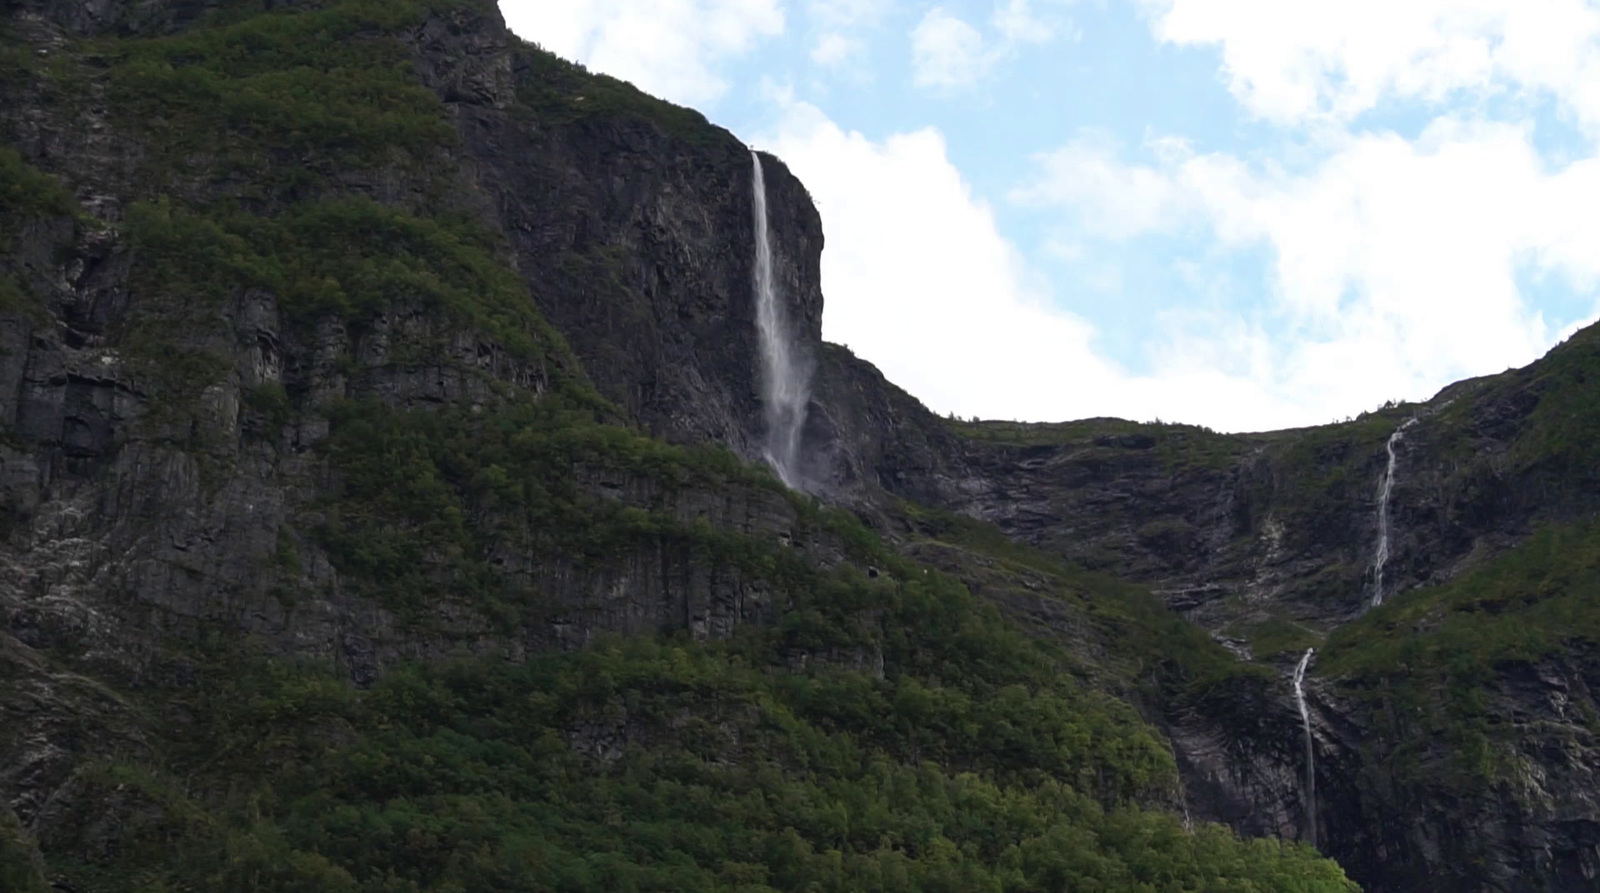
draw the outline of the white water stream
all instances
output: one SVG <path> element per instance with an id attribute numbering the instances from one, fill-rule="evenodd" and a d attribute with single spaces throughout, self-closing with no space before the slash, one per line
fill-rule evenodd
<path id="1" fill-rule="evenodd" d="M 1309 712 L 1304 693 L 1304 678 L 1309 664 L 1314 654 L 1315 648 L 1308 648 L 1295 670 L 1293 678 L 1293 688 L 1298 709 L 1302 719 L 1305 741 L 1305 793 L 1307 825 L 1310 843 L 1315 847 L 1317 820 L 1315 797 L 1314 742 Z"/>
<path id="2" fill-rule="evenodd" d="M 1415 417 L 1398 426 L 1386 443 L 1387 466 L 1379 487 L 1378 500 L 1378 526 L 1379 536 L 1374 558 L 1373 571 L 1374 585 L 1371 605 L 1375 607 L 1382 604 L 1384 597 L 1384 568 L 1390 556 L 1390 524 L 1389 503 L 1395 476 L 1397 461 L 1396 446 L 1406 430 L 1418 421 Z"/>
<path id="3" fill-rule="evenodd" d="M 800 437 L 809 400 L 809 370 L 799 360 L 774 277 L 764 175 L 759 155 L 752 150 L 753 176 L 753 206 L 756 241 L 754 285 L 762 367 L 761 381 L 766 425 L 765 458 L 786 485 L 796 489 L 805 489 L 799 462 Z"/>

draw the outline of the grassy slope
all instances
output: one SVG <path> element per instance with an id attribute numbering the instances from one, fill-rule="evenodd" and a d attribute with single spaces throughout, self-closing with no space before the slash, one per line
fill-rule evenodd
<path id="1" fill-rule="evenodd" d="M 1520 729 L 1496 694 L 1502 676 L 1519 667 L 1566 655 L 1593 654 L 1600 640 L 1600 524 L 1546 526 L 1525 542 L 1458 579 L 1390 601 L 1360 620 L 1333 633 L 1319 661 L 1318 673 L 1332 677 L 1364 700 L 1381 724 L 1377 741 L 1394 752 L 1382 763 L 1401 781 L 1444 784 L 1468 791 L 1513 775 L 1518 768 L 1515 741 Z M 1452 758 L 1443 767 L 1416 761 L 1438 741 L 1447 745 Z M 1579 717 L 1593 731 L 1600 731 L 1600 716 Z"/>
<path id="2" fill-rule="evenodd" d="M 1489 558 L 1476 557 L 1461 576 L 1439 585 L 1409 590 L 1327 637 L 1314 667 L 1374 725 L 1362 742 L 1365 794 L 1390 809 L 1403 802 L 1456 803 L 1464 809 L 1498 796 L 1538 790 L 1546 769 L 1533 753 L 1582 753 L 1600 732 L 1600 716 L 1580 693 L 1559 716 L 1518 688 L 1538 674 L 1584 675 L 1600 648 L 1600 526 L 1594 515 L 1600 444 L 1600 330 L 1580 331 L 1529 368 L 1455 385 L 1434 402 L 1428 423 L 1430 487 L 1496 509 L 1481 492 L 1516 488 L 1516 496 L 1545 500 L 1545 520 L 1521 543 Z M 1262 442 L 1273 460 L 1284 510 L 1307 525 L 1360 497 L 1372 484 L 1362 467 L 1409 412 L 1394 406 L 1341 425 L 1236 438 L 1233 450 L 1196 449 L 1206 432 L 1109 420 L 1042 426 L 956 422 L 957 429 L 974 438 L 1021 445 L 1044 443 L 1093 444 L 1097 438 L 1136 435 L 1154 439 L 1175 474 L 1191 463 L 1187 456 L 1241 455 L 1247 440 Z M 1321 644 L 1319 635 L 1271 618 L 1248 628 L 1233 627 L 1261 657 Z M 1191 444 L 1184 452 L 1170 449 L 1173 443 Z M 1534 815 L 1547 807 L 1530 803 Z"/>
<path id="3" fill-rule="evenodd" d="M 540 604 L 483 562 L 486 518 L 511 518 L 542 534 L 534 549 L 598 559 L 644 537 L 692 540 L 712 562 L 736 563 L 773 581 L 792 601 L 783 621 L 714 646 L 675 639 L 606 641 L 583 653 L 541 656 L 519 666 L 491 656 L 402 670 L 361 692 L 317 668 L 255 658 L 222 630 L 213 647 L 168 655 L 188 683 L 147 681 L 126 693 L 149 713 L 155 757 L 89 764 L 72 783 L 87 812 L 78 831 L 41 842 L 52 868 L 83 890 L 987 890 L 1347 890 L 1339 870 L 1301 846 L 1239 841 L 1215 827 L 1188 834 L 1170 813 L 1140 809 L 1169 795 L 1174 771 L 1164 744 L 1127 706 L 1084 682 L 1080 658 L 1022 634 L 953 579 L 896 556 L 851 518 L 798 501 L 803 519 L 847 544 L 855 564 L 824 572 L 758 542 L 587 499 L 571 478 L 576 464 L 621 469 L 665 486 L 776 487 L 722 452 L 668 447 L 615 424 L 503 263 L 496 239 L 450 211 L 448 157 L 454 140 L 441 107 L 411 81 L 396 33 L 425 13 L 422 4 L 353 1 L 263 16 L 241 2 L 195 32 L 154 40 L 102 40 L 59 53 L 48 76 L 64 110 L 103 65 L 121 129 L 148 147 L 122 232 L 133 249 L 135 311 L 112 337 L 177 411 L 228 366 L 200 337 L 228 297 L 250 287 L 274 290 L 293 326 L 332 316 L 357 322 L 399 294 L 555 369 L 556 389 L 539 400 L 514 394 L 478 415 L 411 414 L 364 403 L 336 407 L 326 454 L 342 485 L 327 493 L 315 537 L 351 585 L 425 625 L 424 604 L 453 599 L 511 624 L 537 620 Z M 1135 594 L 1101 579 L 1073 578 L 1073 597 L 1182 680 L 1203 676 L 1164 651 L 1177 639 L 1211 661 L 1195 634 Z M 533 114 L 646 114 L 692 138 L 699 119 L 548 57 L 551 88 L 535 98 Z M 340 174 L 393 171 L 421 183 L 419 202 L 401 209 L 340 193 Z M 17 159 L 0 156 L 0 173 L 23 185 L 26 202 L 0 189 L 7 213 L 56 194 Z M 820 661 L 797 671 L 791 656 L 854 649 L 882 653 L 883 675 Z M 252 393 L 250 410 L 278 421 L 307 410 L 295 393 Z M 948 532 L 963 550 L 1039 562 L 979 530 Z M 603 99 L 578 111 L 564 98 L 574 83 Z M 0 871 L 27 874 L 6 837 Z M 287 571 L 297 562 L 291 535 L 277 557 Z"/>

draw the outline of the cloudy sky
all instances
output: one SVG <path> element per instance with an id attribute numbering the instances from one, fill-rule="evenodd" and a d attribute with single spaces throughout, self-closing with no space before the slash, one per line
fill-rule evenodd
<path id="1" fill-rule="evenodd" d="M 501 0 L 508 21 L 522 37 L 675 102 L 694 106 L 747 141 L 780 155 L 807 184 L 824 218 L 824 337 L 848 345 L 937 411 L 990 418 L 1056 420 L 1098 415 L 1191 422 L 1231 431 L 1330 422 L 1395 399 L 1422 400 L 1450 381 L 1527 363 L 1596 315 L 1600 298 L 1600 0 L 518 0 Z"/>

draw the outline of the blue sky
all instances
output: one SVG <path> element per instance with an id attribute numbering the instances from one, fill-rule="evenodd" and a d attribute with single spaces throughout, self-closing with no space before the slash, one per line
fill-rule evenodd
<path id="1" fill-rule="evenodd" d="M 1597 314 L 1600 254 L 1600 5 L 1579 0 L 968 0 L 501 0 L 509 24 L 526 39 L 687 106 L 786 160 L 814 194 L 826 228 L 824 337 L 847 344 L 939 412 L 1037 421 L 1111 414 L 1247 430 L 1330 422 L 1396 399 L 1424 399 L 1450 381 L 1526 363 Z"/>

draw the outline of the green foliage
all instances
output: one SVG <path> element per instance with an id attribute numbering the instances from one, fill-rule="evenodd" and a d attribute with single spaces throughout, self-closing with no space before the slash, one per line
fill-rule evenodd
<path id="1" fill-rule="evenodd" d="M 734 484 L 782 490 L 770 476 L 746 467 L 724 449 L 672 446 L 599 419 L 593 398 L 581 390 L 568 389 L 536 399 L 514 400 L 485 412 L 401 413 L 377 404 L 355 403 L 334 407 L 328 452 L 342 485 L 326 502 L 326 520 L 318 535 L 338 567 L 392 607 L 411 614 L 442 592 L 483 608 L 506 602 L 536 613 L 535 594 L 497 570 L 488 559 L 494 545 L 508 537 L 530 559 L 555 556 L 581 564 L 603 562 L 642 542 L 669 542 L 730 564 L 764 570 L 780 563 L 772 554 L 757 554 L 749 543 L 721 537 L 708 527 L 601 498 L 579 478 L 580 469 L 643 481 L 664 495 L 692 486 L 713 489 Z"/>
<path id="2" fill-rule="evenodd" d="M 516 273 L 496 257 L 496 240 L 472 221 L 450 217 L 421 218 L 359 198 L 305 205 L 274 225 L 258 219 L 237 221 L 262 246 L 272 249 L 286 279 L 284 291 L 286 310 L 304 319 L 319 316 L 359 317 L 401 300 L 415 300 L 495 339 L 513 355 L 526 360 L 564 359 L 565 343 L 538 312 Z"/>
<path id="3" fill-rule="evenodd" d="M 25 223 L 32 220 L 74 216 L 79 212 L 70 191 L 55 178 L 26 163 L 18 151 L 0 145 L 0 255 L 8 253 Z M 48 319 L 48 313 L 22 277 L 15 275 L 0 256 L 0 314 L 10 313 L 24 315 L 38 324 Z"/>
<path id="4" fill-rule="evenodd" d="M 528 361 L 564 360 L 565 342 L 542 319 L 516 274 L 497 260 L 493 238 L 479 226 L 463 219 L 420 217 L 361 198 L 343 198 L 292 206 L 286 213 L 269 219 L 224 208 L 184 210 L 167 201 L 134 204 L 128 212 L 127 232 L 137 251 L 134 284 L 144 292 L 141 309 L 149 308 L 151 323 L 170 333 L 174 321 L 164 310 L 204 318 L 245 288 L 263 288 L 278 294 L 291 323 L 327 318 L 354 321 L 395 306 L 418 305 L 493 338 L 515 356 Z"/>
<path id="5" fill-rule="evenodd" d="M 437 147 L 454 145 L 455 135 L 437 98 L 412 78 L 406 45 L 395 35 L 420 23 L 424 9 L 420 3 L 389 0 L 350 0 L 316 9 L 292 7 L 214 27 L 202 27 L 171 36 L 141 40 L 119 40 L 104 49 L 111 58 L 111 102 L 129 126 L 148 131 L 155 162 L 169 175 L 193 168 L 197 159 L 215 165 L 218 173 L 250 174 L 255 189 L 312 183 L 332 170 L 381 166 L 408 155 L 415 163 L 432 157 Z"/>
<path id="6" fill-rule="evenodd" d="M 1507 455 L 1505 466 L 1495 470 L 1501 474 L 1530 470 L 1541 472 L 1547 485 L 1592 493 L 1600 481 L 1600 389 L 1595 386 L 1600 370 L 1600 331 L 1592 326 L 1577 333 L 1549 353 L 1537 366 L 1513 375 L 1497 393 L 1490 391 L 1476 402 L 1504 402 L 1501 411 L 1532 403 L 1526 424 Z"/>
<path id="7" fill-rule="evenodd" d="M 1188 834 L 1173 816 L 1124 802 L 1108 805 L 1084 788 L 1030 764 L 1042 751 L 1090 748 L 1067 711 L 1038 712 L 1046 691 L 1007 686 L 988 699 L 934 682 L 881 679 L 835 668 L 788 675 L 746 663 L 738 649 L 635 640 L 513 665 L 489 659 L 403 668 L 364 693 L 309 668 L 233 662 L 202 674 L 215 684 L 177 697 L 195 724 L 169 754 L 171 771 L 185 773 L 189 795 L 122 768 L 160 809 L 168 836 L 160 859 L 62 866 L 70 879 L 97 878 L 97 889 L 248 889 L 264 891 L 646 891 L 1016 891 L 1097 889 L 1111 891 L 1352 891 L 1340 870 L 1302 845 L 1240 840 L 1212 825 Z M 990 737 L 997 767 L 963 771 L 903 742 L 887 744 L 873 727 L 897 728 L 936 753 L 960 751 L 950 736 Z"/>
<path id="8" fill-rule="evenodd" d="M 1593 581 L 1600 578 L 1600 524 L 1545 527 L 1516 548 L 1443 585 L 1406 593 L 1332 634 L 1318 664 L 1319 673 L 1343 679 L 1349 691 L 1368 701 L 1380 725 L 1380 739 L 1394 749 L 1381 764 L 1401 779 L 1444 785 L 1456 790 L 1479 788 L 1507 775 L 1516 767 L 1508 736 L 1515 730 L 1496 693 L 1503 674 L 1556 655 L 1600 645 L 1600 604 L 1593 599 Z M 1439 761 L 1436 742 L 1448 743 L 1449 760 Z"/>
<path id="9" fill-rule="evenodd" d="M 279 528 L 273 561 L 275 565 L 281 570 L 291 575 L 299 575 L 303 568 L 298 547 L 293 530 L 286 528 Z"/>
<path id="10" fill-rule="evenodd" d="M 122 229 L 134 253 L 129 286 L 136 298 L 118 333 L 117 345 L 169 412 L 193 403 L 205 387 L 216 382 L 232 365 L 223 352 L 232 342 L 223 320 L 223 310 L 242 288 L 265 283 L 271 274 L 249 243 L 205 217 L 174 208 L 168 200 L 157 203 L 133 203 L 127 210 Z"/>
<path id="11" fill-rule="evenodd" d="M 1161 423 L 1142 423 L 1112 418 L 1097 418 L 1058 423 L 1034 423 L 948 418 L 943 421 L 961 435 L 976 440 L 1014 446 L 1068 446 L 1104 449 L 1149 449 L 1174 471 L 1196 468 L 1223 468 L 1242 457 L 1252 445 L 1254 436 L 1222 434 L 1201 426 Z"/>
<path id="12" fill-rule="evenodd" d="M 168 201 L 133 203 L 128 211 L 124 229 L 135 252 L 130 285 L 139 298 L 121 329 L 119 344 L 170 403 L 190 400 L 231 367 L 218 352 L 232 343 L 222 313 L 230 301 L 247 289 L 260 287 L 280 296 L 285 317 L 294 325 L 331 317 L 353 323 L 393 307 L 415 306 L 483 334 L 523 361 L 552 365 L 554 374 L 573 366 L 563 339 L 543 320 L 515 274 L 496 260 L 492 237 L 467 220 L 422 218 L 354 197 L 297 205 L 278 217 L 264 218 L 225 208 L 187 209 Z M 247 395 L 247 404 L 280 426 L 287 418 L 287 396 L 273 392 Z"/>
<path id="13" fill-rule="evenodd" d="M 720 142 L 738 145 L 728 132 L 709 123 L 701 113 L 652 97 L 628 83 L 603 74 L 589 72 L 581 65 L 568 62 L 534 45 L 525 44 L 518 56 L 519 63 L 518 98 L 540 121 L 564 124 L 591 118 L 619 117 L 649 122 L 665 133 L 695 145 L 708 145 Z"/>
<path id="14" fill-rule="evenodd" d="M 1273 679 L 1269 669 L 1240 662 L 1197 627 L 1172 612 L 1146 589 L 1102 573 L 1070 565 L 1009 539 L 993 524 L 905 502 L 900 507 L 919 535 L 971 552 L 980 564 L 1004 570 L 1046 575 L 1052 596 L 1075 608 L 1104 638 L 1106 681 L 1119 688 L 1118 680 L 1126 679 L 1165 700 L 1179 704 L 1245 683 Z"/>
<path id="15" fill-rule="evenodd" d="M 269 430 L 275 433 L 288 423 L 292 410 L 290 399 L 286 390 L 279 381 L 267 381 L 254 386 L 245 393 L 244 402 L 246 408 L 262 416 Z"/>
<path id="16" fill-rule="evenodd" d="M 0 889 L 12 893 L 46 893 L 49 889 L 41 870 L 42 864 L 36 848 L 10 806 L 0 806 Z"/>
<path id="17" fill-rule="evenodd" d="M 7 313 L 22 314 L 40 322 L 46 313 L 39 301 L 23 287 L 17 278 L 0 270 L 0 314 Z"/>
<path id="18" fill-rule="evenodd" d="M 1320 661 L 1324 671 L 1367 681 L 1403 676 L 1420 681 L 1448 676 L 1476 685 L 1493 679 L 1496 666 L 1507 662 L 1531 662 L 1560 652 L 1576 643 L 1600 644 L 1600 605 L 1591 596 L 1592 581 L 1600 578 L 1600 524 L 1542 528 L 1522 544 L 1457 579 L 1389 601 L 1360 620 L 1334 632 Z"/>
<path id="19" fill-rule="evenodd" d="M 29 47 L 0 26 L 0 88 L 11 89 L 19 89 L 30 79 L 36 66 L 34 55 Z"/>
<path id="20" fill-rule="evenodd" d="M 75 780 L 86 818 L 111 812 L 118 846 L 83 845 L 51 856 L 76 887 L 114 893 L 173 889 L 414 893 L 474 890 L 915 890 L 1344 891 L 1351 885 L 1305 847 L 1241 841 L 1214 827 L 1189 835 L 1171 814 L 1148 808 L 1171 798 L 1176 773 L 1168 748 L 1129 706 L 1083 682 L 1075 655 L 1024 635 L 957 581 L 894 554 L 853 516 L 794 495 L 723 450 L 669 446 L 612 423 L 488 234 L 444 208 L 454 136 L 446 110 L 409 70 L 420 3 L 349 0 L 261 9 L 240 1 L 181 35 L 100 41 L 64 54 L 55 89 L 86 99 L 89 65 L 104 66 L 119 129 L 142 143 L 144 202 L 130 202 L 123 225 L 132 260 L 130 313 L 115 337 L 153 392 L 186 404 L 227 371 L 233 339 L 222 310 L 250 288 L 274 293 L 288 326 L 360 322 L 412 304 L 494 339 L 521 360 L 553 366 L 554 393 L 505 398 L 470 411 L 405 412 L 366 402 L 334 406 L 325 448 L 330 484 L 317 529 L 280 529 L 268 568 L 292 608 L 303 542 L 324 547 L 346 593 L 396 609 L 422 641 L 448 649 L 450 632 L 431 623 L 463 606 L 497 622 L 500 641 L 516 641 L 553 609 L 523 568 L 502 569 L 502 559 L 588 570 L 646 554 L 760 583 L 774 610 L 724 643 L 689 643 L 682 634 L 595 643 L 583 653 L 538 655 L 519 666 L 482 656 L 450 665 L 394 667 L 368 692 L 318 670 L 241 659 L 235 640 L 193 675 L 199 687 L 140 691 L 154 717 L 148 757 L 92 767 Z M 930 531 L 1050 575 L 1079 609 L 1125 645 L 1128 675 L 1202 695 L 1238 673 L 1207 639 L 1140 592 L 1006 545 L 993 529 L 929 516 Z M 728 138 L 701 117 L 532 49 L 522 51 L 520 93 L 542 123 L 578 122 L 596 115 L 640 119 L 683 141 L 709 143 Z M 683 505 L 706 492 L 794 509 L 794 540 L 842 550 L 843 564 L 699 521 Z M 280 428 L 296 409 L 290 394 L 270 384 L 245 393 L 245 407 Z M 1227 443 L 1190 431 L 1164 433 L 1160 448 L 1202 464 Z M 618 289 L 615 261 L 599 251 L 576 262 Z M 349 195 L 353 182 L 404 197 L 404 209 Z"/>
<path id="21" fill-rule="evenodd" d="M 1315 632 L 1298 623 L 1277 617 L 1268 617 L 1245 625 L 1241 632 L 1244 638 L 1249 642 L 1252 653 L 1256 660 L 1267 661 L 1285 654 L 1302 654 L 1306 649 L 1320 645 L 1322 637 Z"/>
<path id="22" fill-rule="evenodd" d="M 23 221 L 34 218 L 72 215 L 76 205 L 71 193 L 55 178 L 38 170 L 25 162 L 17 151 L 0 145 L 0 241 L 8 241 L 17 234 L 17 229 Z"/>

